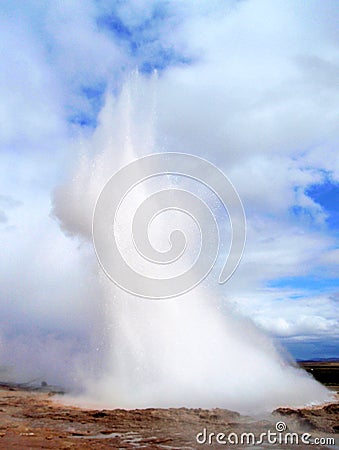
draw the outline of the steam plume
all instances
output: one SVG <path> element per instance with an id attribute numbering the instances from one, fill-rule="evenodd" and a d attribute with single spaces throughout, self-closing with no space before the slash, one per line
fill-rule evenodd
<path id="1" fill-rule="evenodd" d="M 115 286 L 103 275 L 98 266 L 95 281 L 98 294 L 96 300 L 106 313 L 101 327 L 105 330 L 104 343 L 100 349 L 104 363 L 94 379 L 83 373 L 82 380 L 82 397 L 109 407 L 167 407 L 171 406 L 224 407 L 244 412 L 265 410 L 284 405 L 300 405 L 313 402 L 321 402 L 328 398 L 327 390 L 305 373 L 285 360 L 269 338 L 264 335 L 248 320 L 240 317 L 225 303 L 221 312 L 214 294 L 205 284 L 179 298 L 159 302 L 139 299 L 125 293 Z M 105 105 L 100 114 L 98 126 L 93 135 L 81 143 L 78 162 L 71 180 L 55 192 L 54 212 L 66 232 L 90 244 L 92 214 L 99 193 L 111 175 L 125 164 L 140 156 L 158 151 L 159 131 L 156 121 L 156 87 L 158 82 L 156 76 L 148 79 L 135 74 L 125 85 L 117 100 L 108 94 Z M 91 265 L 96 266 L 94 251 Z"/>

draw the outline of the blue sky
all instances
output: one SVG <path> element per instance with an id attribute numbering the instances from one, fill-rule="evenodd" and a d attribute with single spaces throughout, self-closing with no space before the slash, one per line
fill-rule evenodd
<path id="1" fill-rule="evenodd" d="M 314 201 L 322 206 L 328 216 L 326 219 L 327 224 L 332 233 L 338 233 L 339 225 L 339 215 L 338 210 L 339 198 L 339 194 L 338 183 L 335 183 L 330 180 L 326 180 L 323 184 L 318 184 L 310 186 L 308 190 L 308 194 Z"/>
<path id="2" fill-rule="evenodd" d="M 154 70 L 158 70 L 156 144 L 160 150 L 182 151 L 206 157 L 223 170 L 235 185 L 244 203 L 248 221 L 248 241 L 243 261 L 236 274 L 220 293 L 241 312 L 282 343 L 298 358 L 337 356 L 339 283 L 338 278 L 338 186 L 339 182 L 337 60 L 338 53 L 337 4 L 332 0 L 303 2 L 281 1 L 142 1 L 74 1 L 68 2 L 8 2 L 2 5 L 1 25 L 2 67 L 1 72 L 0 237 L 4 255 L 0 268 L 2 335 L 21 335 L 33 329 L 70 336 L 74 342 L 81 336 L 89 339 L 86 325 L 89 318 L 100 321 L 91 302 L 93 293 L 81 281 L 88 275 L 77 254 L 78 243 L 67 238 L 51 214 L 54 190 L 67 176 L 79 154 L 102 121 L 108 92 L 117 100 L 132 71 L 139 70 L 139 89 L 147 91 Z M 69 316 L 83 310 L 75 330 Z M 150 101 L 146 97 L 139 100 L 140 109 Z"/>

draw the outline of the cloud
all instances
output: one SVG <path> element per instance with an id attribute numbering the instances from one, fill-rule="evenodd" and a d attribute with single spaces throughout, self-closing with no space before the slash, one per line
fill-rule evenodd
<path id="1" fill-rule="evenodd" d="M 22 202 L 18 201 L 9 195 L 0 195 L 0 205 L 5 208 L 8 209 L 12 209 L 17 207 L 21 205 L 21 203 Z"/>
<path id="2" fill-rule="evenodd" d="M 277 298 L 277 292 L 270 292 L 271 299 L 267 301 L 262 301 L 260 310 L 258 310 L 258 304 L 249 306 L 253 311 L 253 318 L 257 324 L 274 336 L 294 338 L 299 336 L 306 340 L 309 338 L 315 338 L 320 339 L 326 337 L 333 339 L 338 337 L 338 295 L 301 296 L 296 298 L 296 293 L 292 294 L 287 292 L 283 292 L 283 297 Z"/>
<path id="3" fill-rule="evenodd" d="M 9 220 L 8 219 L 5 213 L 3 212 L 5 211 L 0 210 L 0 223 L 5 223 Z"/>
<path id="4" fill-rule="evenodd" d="M 11 212 L 11 210 L 21 206 L 22 202 L 15 200 L 12 196 L 8 195 L 1 195 L 0 193 L 0 207 L 4 209 L 0 209 L 0 223 L 5 224 L 6 224 L 5 232 L 6 231 L 12 231 L 10 230 L 14 227 L 10 225 L 8 225 L 9 219 L 7 211 Z"/>
<path id="5" fill-rule="evenodd" d="M 306 278 L 304 292 L 299 292 L 301 300 L 290 302 L 287 296 L 278 317 L 272 295 L 261 288 L 267 281 L 289 276 L 332 271 L 329 262 L 334 262 L 336 242 L 335 235 L 327 224 L 328 212 L 308 194 L 308 187 L 325 183 L 327 179 L 338 180 L 337 129 L 338 93 L 333 80 L 338 70 L 337 61 L 338 39 L 333 20 L 336 15 L 333 1 L 321 6 L 314 1 L 305 6 L 284 2 L 239 2 L 231 11 L 217 14 L 191 16 L 171 39 L 179 49 L 182 41 L 197 60 L 189 67 L 171 67 L 161 76 L 159 86 L 158 122 L 160 141 L 166 149 L 193 153 L 209 158 L 225 171 L 237 188 L 245 207 L 248 223 L 247 247 L 240 268 L 223 292 L 227 298 L 256 298 L 257 308 L 268 300 L 268 305 L 261 317 L 261 323 L 278 336 L 298 334 L 308 336 L 307 327 L 322 336 L 321 322 L 322 306 L 317 304 L 306 319 L 291 319 L 292 311 L 297 316 L 303 313 L 299 308 L 303 295 L 311 303 Z M 336 332 L 331 316 L 325 319 L 328 338 Z M 242 312 L 253 317 L 251 302 L 244 301 Z M 332 317 L 337 317 L 337 309 L 331 309 Z"/>

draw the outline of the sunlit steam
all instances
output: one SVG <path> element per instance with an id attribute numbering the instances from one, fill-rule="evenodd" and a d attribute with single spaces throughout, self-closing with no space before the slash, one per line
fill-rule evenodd
<path id="1" fill-rule="evenodd" d="M 222 312 L 218 307 L 214 292 L 202 284 L 178 298 L 158 301 L 137 298 L 114 285 L 104 274 L 98 263 L 96 282 L 101 293 L 95 301 L 106 307 L 106 316 L 102 326 L 106 332 L 106 343 L 102 351 L 104 359 L 103 369 L 95 379 L 84 373 L 82 377 L 83 399 L 109 407 L 166 407 L 175 406 L 220 407 L 255 412 L 285 405 L 298 405 L 323 401 L 328 398 L 327 390 L 301 370 L 286 362 L 269 338 L 265 336 L 248 320 L 237 316 L 225 302 Z M 100 123 L 92 137 L 81 143 L 81 156 L 71 181 L 56 191 L 54 211 L 66 232 L 87 239 L 90 246 L 93 210 L 102 188 L 116 171 L 137 158 L 158 152 L 155 99 L 156 75 L 149 80 L 135 73 L 126 84 L 117 100 L 108 95 L 100 117 Z M 174 215 L 159 215 L 150 235 L 153 247 L 165 252 L 170 250 L 161 241 L 168 243 L 169 231 L 185 228 L 188 238 L 192 237 L 193 246 L 186 249 L 183 262 L 178 263 L 173 273 L 181 273 L 183 264 L 194 264 L 194 243 L 198 243 L 195 224 L 179 211 Z M 143 271 L 144 265 L 129 240 L 133 217 L 141 201 L 150 196 L 160 185 L 154 182 L 127 197 L 115 231 L 125 258 L 136 264 L 136 270 Z M 167 269 L 157 266 L 158 273 L 150 271 L 153 276 L 161 277 Z M 180 182 L 169 178 L 167 187 L 180 187 Z M 93 249 L 93 263 L 97 262 Z"/>

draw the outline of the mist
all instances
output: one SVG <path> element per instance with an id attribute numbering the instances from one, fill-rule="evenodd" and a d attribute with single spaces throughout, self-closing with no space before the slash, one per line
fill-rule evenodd
<path id="1" fill-rule="evenodd" d="M 326 389 L 286 359 L 270 339 L 261 332 L 251 321 L 240 316 L 232 308 L 207 281 L 179 298 L 160 300 L 141 299 L 123 291 L 112 283 L 98 266 L 97 282 L 102 291 L 95 300 L 100 305 L 105 305 L 106 310 L 103 326 L 106 330 L 106 346 L 102 353 L 104 360 L 102 372 L 92 379 L 83 373 L 83 391 L 79 400 L 110 407 L 172 407 L 176 406 L 207 407 L 225 407 L 244 412 L 258 412 L 267 411 L 282 405 L 300 405 L 326 401 L 330 396 Z M 109 94 L 100 116 L 100 123 L 92 137 L 81 144 L 81 156 L 70 181 L 56 190 L 54 212 L 65 232 L 90 241 L 93 210 L 100 191 L 111 176 L 124 164 L 157 150 L 157 107 L 156 96 L 158 76 L 144 77 L 137 73 L 132 74 L 115 101 Z M 118 227 L 118 235 L 129 234 L 126 219 Z M 127 198 L 123 217 L 129 217 L 126 211 L 133 209 L 133 201 Z M 183 227 L 183 221 L 177 217 L 172 222 L 173 229 Z M 158 227 L 162 231 L 170 219 L 159 219 Z M 125 243 L 121 250 L 127 252 L 128 248 Z M 149 195 L 150 191 L 144 189 L 142 194 Z M 167 268 L 167 274 L 173 276 L 172 272 Z M 93 253 L 93 266 L 96 259 Z"/>

